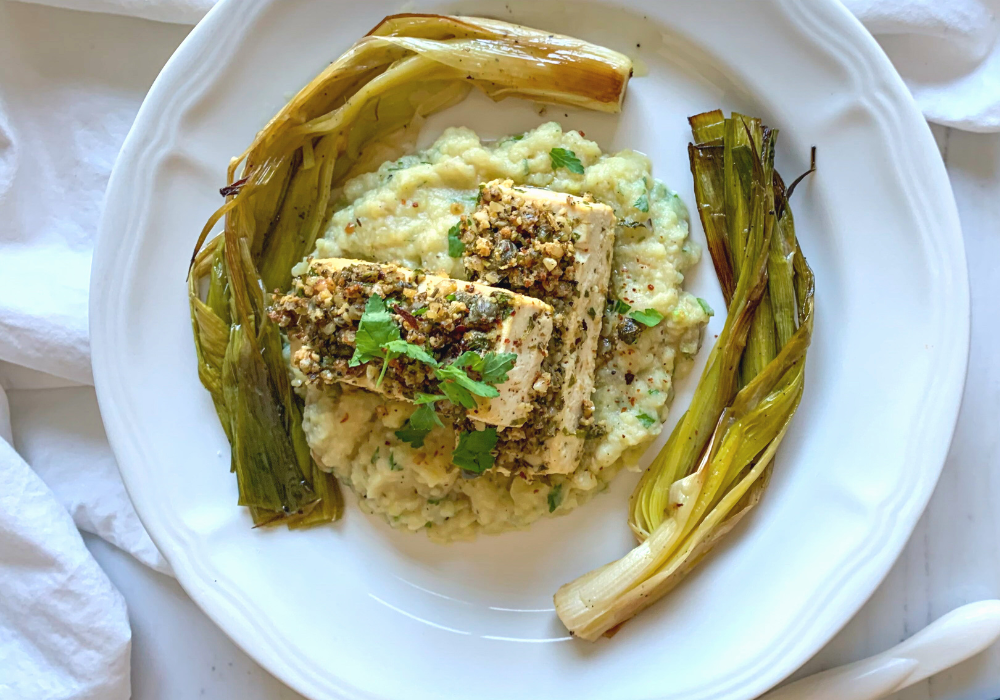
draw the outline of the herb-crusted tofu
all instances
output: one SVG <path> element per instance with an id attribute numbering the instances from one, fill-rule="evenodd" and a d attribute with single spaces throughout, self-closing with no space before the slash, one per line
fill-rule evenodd
<path id="1" fill-rule="evenodd" d="M 615 220 L 612 209 L 588 196 L 578 197 L 543 189 L 513 186 L 510 181 L 493 181 L 483 186 L 477 210 L 463 220 L 461 240 L 464 245 L 464 262 L 469 278 L 543 300 L 554 308 L 553 330 L 540 381 L 536 383 L 536 406 L 525 425 L 503 431 L 498 465 L 512 472 L 525 466 L 549 473 L 570 473 L 576 469 L 584 443 L 582 432 L 590 424 L 597 348 L 611 270 Z"/>
<path id="2" fill-rule="evenodd" d="M 465 407 L 470 418 L 502 427 L 523 422 L 534 407 L 535 390 L 553 329 L 553 309 L 543 301 L 482 284 L 426 274 L 395 265 L 336 258 L 310 260 L 308 272 L 294 279 L 291 293 L 273 298 L 269 317 L 289 335 L 292 365 L 304 374 L 307 382 L 321 384 L 344 382 L 398 399 L 421 402 L 443 390 L 449 398 Z M 456 377 L 461 385 L 471 386 L 475 398 L 453 385 Z"/>

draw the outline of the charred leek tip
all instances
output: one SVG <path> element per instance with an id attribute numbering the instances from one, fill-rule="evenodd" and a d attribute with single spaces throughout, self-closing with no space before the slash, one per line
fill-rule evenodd
<path id="1" fill-rule="evenodd" d="M 629 523 L 641 543 L 626 556 L 561 587 L 554 597 L 557 614 L 572 634 L 591 641 L 607 634 L 670 591 L 760 499 L 775 455 L 803 393 L 805 361 L 813 327 L 813 275 L 798 246 L 784 184 L 773 168 L 775 133 L 757 120 L 734 113 L 729 120 L 718 110 L 690 118 L 694 142 L 688 147 L 696 198 L 714 264 L 727 299 L 728 317 L 697 387 L 691 405 L 633 492 Z"/>
<path id="2" fill-rule="evenodd" d="M 495 99 L 517 97 L 608 112 L 619 112 L 631 72 L 631 61 L 620 53 L 576 39 L 490 19 L 436 15 L 402 14 L 388 17 L 311 81 L 260 131 L 246 151 L 229 164 L 224 203 L 203 228 L 193 252 L 189 274 L 189 294 L 200 378 L 210 394 L 233 449 L 233 466 L 240 488 L 240 502 L 248 506 L 257 525 L 283 523 L 296 528 L 337 519 L 343 506 L 335 478 L 319 470 L 304 441 L 300 400 L 291 389 L 281 353 L 281 339 L 266 315 L 267 291 L 289 287 L 292 266 L 310 252 L 332 213 L 331 191 L 360 169 L 365 147 L 463 99 L 473 86 Z M 209 241 L 210 233 L 221 220 L 224 233 Z M 200 295 L 207 281 L 207 297 Z"/>

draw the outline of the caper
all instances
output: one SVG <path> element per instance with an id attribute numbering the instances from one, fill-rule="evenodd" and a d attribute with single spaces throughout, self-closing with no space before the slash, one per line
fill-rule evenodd
<path id="1" fill-rule="evenodd" d="M 626 317 L 618 324 L 617 332 L 620 340 L 625 343 L 631 345 L 637 341 L 642 329 L 631 317 Z"/>
<path id="2" fill-rule="evenodd" d="M 494 323 L 500 319 L 500 310 L 497 304 L 488 298 L 480 297 L 476 297 L 469 303 L 468 322 L 471 325 L 477 325 L 483 323 Z"/>
<path id="3" fill-rule="evenodd" d="M 502 239 L 497 245 L 497 254 L 500 265 L 507 265 L 513 262 L 516 258 L 518 250 L 517 246 L 510 240 Z"/>

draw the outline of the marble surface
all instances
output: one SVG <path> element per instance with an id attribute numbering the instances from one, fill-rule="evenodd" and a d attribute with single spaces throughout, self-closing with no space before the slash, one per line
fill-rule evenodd
<path id="1" fill-rule="evenodd" d="M 951 178 L 965 233 L 972 293 L 972 341 L 967 386 L 955 436 L 939 485 L 905 550 L 876 593 L 840 634 L 799 672 L 796 677 L 875 654 L 898 643 L 948 611 L 971 601 L 1000 597 L 1000 519 L 993 510 L 1000 501 L 1000 371 L 996 348 L 1000 341 L 1000 153 L 1000 135 L 978 135 L 944 129 L 934 129 Z M 87 544 L 127 599 L 133 626 L 133 697 L 137 700 L 169 700 L 180 698 L 292 699 L 301 697 L 270 676 L 240 650 L 202 614 L 172 579 L 156 574 L 104 542 L 88 536 Z M 894 696 L 895 700 L 995 700 L 1000 697 L 1000 644 L 973 659 Z"/>

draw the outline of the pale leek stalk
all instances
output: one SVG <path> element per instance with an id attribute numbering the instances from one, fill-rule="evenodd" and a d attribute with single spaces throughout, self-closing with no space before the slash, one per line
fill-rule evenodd
<path id="1" fill-rule="evenodd" d="M 572 38 L 483 18 L 407 14 L 388 17 L 309 83 L 257 134 L 249 148 L 229 165 L 224 204 L 209 218 L 195 246 L 189 278 L 189 296 L 201 382 L 209 391 L 232 448 L 232 463 L 240 488 L 240 503 L 248 506 L 256 524 L 284 523 L 299 527 L 339 518 L 342 503 L 336 480 L 319 469 L 309 453 L 301 427 L 301 402 L 292 390 L 281 354 L 281 338 L 265 314 L 271 290 L 288 288 L 292 266 L 310 252 L 332 213 L 331 191 L 364 166 L 364 148 L 419 119 L 461 101 L 474 86 L 496 100 L 511 96 L 608 112 L 619 112 L 631 71 L 631 61 L 622 54 Z M 209 241 L 209 234 L 222 219 L 224 232 Z"/>
<path id="2" fill-rule="evenodd" d="M 718 110 L 691 118 L 695 143 L 688 147 L 699 214 L 704 224 L 712 257 L 727 299 L 728 313 L 725 326 L 712 350 L 690 406 L 638 484 L 630 502 L 629 523 L 640 544 L 625 556 L 561 587 L 555 595 L 556 613 L 573 634 L 589 641 L 614 632 L 617 627 L 670 591 L 757 502 L 766 486 L 772 461 L 802 397 L 806 353 L 812 336 L 814 277 L 799 249 L 783 183 L 773 169 L 775 133 L 756 120 L 736 114 L 724 121 Z"/>

